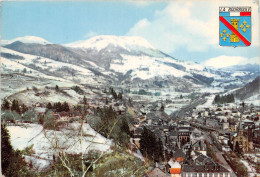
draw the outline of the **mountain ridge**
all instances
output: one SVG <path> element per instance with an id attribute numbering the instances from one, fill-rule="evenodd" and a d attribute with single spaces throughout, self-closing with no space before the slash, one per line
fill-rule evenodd
<path id="1" fill-rule="evenodd" d="M 51 59 L 57 61 L 80 66 L 92 71 L 96 75 L 110 76 L 112 78 L 112 82 L 120 82 L 121 84 L 130 83 L 134 80 L 141 83 L 141 80 L 149 85 L 154 85 L 156 78 L 160 78 L 161 82 L 160 86 L 169 86 L 169 84 L 175 85 L 175 82 L 182 82 L 177 84 L 188 86 L 184 82 L 190 83 L 191 82 L 196 85 L 229 88 L 229 82 L 232 82 L 232 87 L 243 85 L 253 78 L 249 76 L 246 81 L 243 77 L 238 77 L 232 76 L 233 73 L 220 70 L 215 70 L 194 62 L 188 61 L 180 61 L 169 55 L 164 53 L 150 45 L 145 39 L 137 37 L 125 36 L 97 36 L 87 40 L 88 45 L 84 45 L 86 41 L 81 44 L 79 43 L 76 45 L 81 47 L 69 47 L 65 45 L 53 44 L 25 43 L 17 41 L 2 47 L 23 53 Z M 180 78 L 184 81 L 178 81 L 173 78 Z M 108 75 L 105 71 L 113 74 Z M 137 40 L 141 40 L 140 45 Z M 91 43 L 93 46 L 88 47 Z M 152 82 L 148 80 L 154 80 Z"/>

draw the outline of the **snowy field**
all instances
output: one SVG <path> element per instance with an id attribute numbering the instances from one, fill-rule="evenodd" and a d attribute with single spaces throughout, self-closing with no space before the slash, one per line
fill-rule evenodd
<path id="1" fill-rule="evenodd" d="M 112 141 L 104 137 L 91 128 L 88 124 L 84 124 L 82 128 L 82 137 L 80 132 L 81 124 L 77 123 L 71 123 L 67 127 L 60 130 L 61 131 L 47 130 L 43 129 L 42 125 L 36 124 L 25 124 L 21 126 L 9 126 L 7 127 L 10 133 L 12 146 L 16 149 L 22 150 L 32 145 L 33 155 L 31 156 L 25 156 L 26 161 L 29 163 L 32 161 L 34 165 L 34 169 L 42 170 L 48 166 L 53 160 L 53 155 L 58 155 L 59 153 L 76 154 L 86 154 L 92 150 L 103 152 L 109 151 Z"/>

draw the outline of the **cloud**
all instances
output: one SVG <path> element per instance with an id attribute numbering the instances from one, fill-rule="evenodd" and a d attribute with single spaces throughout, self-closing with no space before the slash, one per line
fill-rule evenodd
<path id="1" fill-rule="evenodd" d="M 154 1 L 145 1 L 134 0 L 130 1 L 127 1 L 128 3 L 137 7 L 145 7 L 151 5 L 152 3 L 156 3 L 156 1 L 152 2 Z"/>
<path id="2" fill-rule="evenodd" d="M 88 32 L 88 33 L 84 35 L 84 38 L 88 38 L 87 39 L 98 35 L 98 33 L 91 31 Z"/>
<path id="3" fill-rule="evenodd" d="M 227 56 L 223 55 L 221 56 L 215 57 L 208 60 L 203 64 L 206 66 L 217 68 L 221 68 L 235 65 L 254 64 L 259 64 L 259 58 L 257 57 L 251 58 L 249 59 L 244 57 L 238 56 Z"/>
<path id="4" fill-rule="evenodd" d="M 213 41 L 214 33 L 218 34 L 218 21 L 211 18 L 206 18 L 202 16 L 193 15 L 192 11 L 193 12 L 198 14 L 198 5 L 194 4 L 190 2 L 182 2 L 178 1 L 169 4 L 166 8 L 161 11 L 157 11 L 155 14 L 155 19 L 151 21 L 144 19 L 141 20 L 137 23 L 129 30 L 128 35 L 137 35 L 145 37 L 148 40 L 156 47 L 166 52 L 171 53 L 175 51 L 179 47 L 187 46 L 186 47 L 188 51 L 205 51 L 208 47 L 209 44 L 217 44 L 217 41 Z M 209 16 L 213 15 L 209 9 L 210 8 L 203 8 L 205 13 Z M 209 3 L 203 2 L 209 4 Z"/>
<path id="5" fill-rule="evenodd" d="M 260 58 L 259 57 L 255 57 L 253 58 L 252 58 L 245 60 L 238 64 L 241 64 L 239 65 L 248 64 L 256 64 L 260 65 Z"/>
<path id="6" fill-rule="evenodd" d="M 233 2 L 220 1 L 214 2 L 216 1 L 198 1 L 194 2 L 188 1 L 175 1 L 170 3 L 169 3 L 167 7 L 160 11 L 156 11 L 152 20 L 149 20 L 145 18 L 139 21 L 128 31 L 127 35 L 134 36 L 141 36 L 145 38 L 153 45 L 159 49 L 163 51 L 168 53 L 172 53 L 179 48 L 183 48 L 188 52 L 203 52 L 208 51 L 209 47 L 219 49 L 219 6 L 231 6 L 237 5 L 241 6 L 246 3 L 242 1 L 231 1 Z M 254 4 L 253 0 L 246 2 L 247 6 L 252 6 L 252 23 L 255 27 L 253 28 L 252 35 L 254 39 L 259 39 L 258 28 L 258 19 L 257 4 Z M 258 40 L 252 40 L 252 46 L 258 45 Z"/>

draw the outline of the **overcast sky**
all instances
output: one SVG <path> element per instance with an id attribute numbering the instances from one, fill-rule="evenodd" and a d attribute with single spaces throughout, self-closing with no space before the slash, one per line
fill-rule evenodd
<path id="1" fill-rule="evenodd" d="M 2 24 L 1 25 L 1 35 L 2 39 L 7 40 L 28 35 L 41 37 L 53 43 L 65 44 L 79 40 L 85 40 L 96 35 L 141 36 L 148 40 L 154 46 L 160 50 L 171 55 L 176 58 L 182 60 L 191 60 L 196 62 L 203 63 L 209 66 L 213 65 L 217 67 L 229 66 L 240 63 L 254 63 L 259 60 L 259 17 L 258 6 L 254 0 L 242 1 L 221 1 L 217 2 L 213 1 L 190 1 L 161 2 L 150 2 L 143 3 L 127 2 L 121 3 L 116 1 L 110 2 L 43 2 L 2 2 L 1 7 Z M 245 6 L 252 6 L 252 44 L 248 47 L 223 47 L 219 46 L 219 6 Z"/>

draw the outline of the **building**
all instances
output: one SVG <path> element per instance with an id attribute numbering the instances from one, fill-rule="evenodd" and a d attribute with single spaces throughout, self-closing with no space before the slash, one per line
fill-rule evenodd
<path id="1" fill-rule="evenodd" d="M 177 162 L 169 161 L 168 163 L 170 166 L 170 170 L 169 168 L 171 176 L 172 177 L 181 177 L 181 167 L 180 163 L 176 161 Z"/>
<path id="2" fill-rule="evenodd" d="M 184 177 L 230 177 L 231 175 L 229 171 L 223 167 L 217 164 L 213 165 L 194 165 L 184 164 L 182 167 L 181 172 L 181 176 Z"/>
<path id="3" fill-rule="evenodd" d="M 244 135 L 243 126 L 242 128 L 241 123 L 238 131 L 238 132 L 236 136 L 234 136 L 233 145 L 233 151 L 237 150 L 236 149 L 237 143 L 239 147 L 243 152 L 247 152 L 253 149 L 253 142 L 250 141 L 249 143 L 248 137 Z"/>
<path id="4" fill-rule="evenodd" d="M 178 130 L 178 141 L 181 145 L 181 146 L 187 143 L 188 142 L 190 142 L 190 138 L 191 132 L 189 127 L 179 127 Z"/>
<path id="5" fill-rule="evenodd" d="M 192 150 L 195 151 L 196 151 L 204 155 L 208 155 L 207 154 L 206 144 L 201 140 L 198 141 L 192 145 Z"/>
<path id="6" fill-rule="evenodd" d="M 181 149 L 176 150 L 173 154 L 172 157 L 175 161 L 181 162 L 185 159 L 186 155 Z"/>

